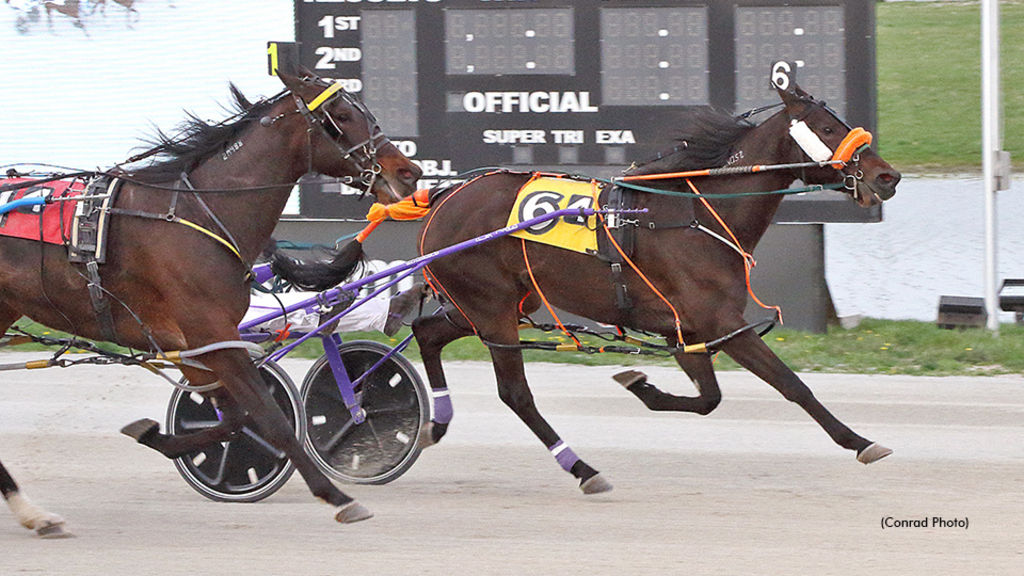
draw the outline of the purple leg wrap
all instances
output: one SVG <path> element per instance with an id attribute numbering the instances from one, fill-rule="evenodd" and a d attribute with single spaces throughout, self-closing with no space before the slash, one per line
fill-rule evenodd
<path id="1" fill-rule="evenodd" d="M 450 398 L 448 388 L 441 389 L 432 389 L 431 393 L 433 398 L 434 406 L 434 413 L 432 421 L 441 424 L 446 424 L 451 421 L 453 414 L 453 409 Z"/>
<path id="2" fill-rule="evenodd" d="M 566 445 L 560 439 L 558 442 L 549 448 L 549 450 L 555 458 L 558 463 L 565 471 L 570 472 L 574 464 L 580 460 L 578 456 Z"/>

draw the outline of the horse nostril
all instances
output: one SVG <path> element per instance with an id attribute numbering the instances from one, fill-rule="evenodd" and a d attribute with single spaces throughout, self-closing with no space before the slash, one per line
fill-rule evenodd
<path id="1" fill-rule="evenodd" d="M 884 172 L 877 177 L 879 181 L 889 187 L 895 187 L 901 179 L 901 175 L 897 172 Z"/>
<path id="2" fill-rule="evenodd" d="M 401 169 L 399 172 L 399 177 L 405 182 L 411 183 L 415 183 L 419 178 L 422 173 L 418 168 L 414 170 L 412 169 Z"/>
<path id="3" fill-rule="evenodd" d="M 896 192 L 896 187 L 901 178 L 900 173 L 895 171 L 885 171 L 878 174 L 874 181 L 875 185 L 875 192 L 881 200 L 885 201 L 893 197 Z"/>

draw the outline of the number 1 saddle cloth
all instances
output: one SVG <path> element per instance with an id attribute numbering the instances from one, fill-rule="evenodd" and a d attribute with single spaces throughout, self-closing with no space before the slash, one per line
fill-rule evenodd
<path id="1" fill-rule="evenodd" d="M 75 211 L 75 202 L 56 202 L 51 204 L 25 206 L 0 215 L 0 235 L 39 241 L 54 244 L 65 244 L 70 235 L 71 226 Z M 73 181 L 58 180 L 0 193 L 0 205 L 23 199 L 54 197 L 72 197 L 81 195 L 85 189 L 85 184 L 77 180 Z M 1 178 L 0 186 L 28 182 L 30 178 Z"/>
<path id="2" fill-rule="evenodd" d="M 5 212 L 0 217 L 0 235 L 68 246 L 69 260 L 75 262 L 95 261 L 101 264 L 105 262 L 108 210 L 123 180 L 105 175 L 100 175 L 88 181 L 78 179 L 43 182 L 24 188 L 0 192 L 0 206 L 22 199 L 51 198 L 46 204 L 29 205 Z M 0 178 L 0 189 L 6 185 L 30 182 L 32 178 Z M 82 200 L 66 200 L 80 197 L 86 198 Z"/>

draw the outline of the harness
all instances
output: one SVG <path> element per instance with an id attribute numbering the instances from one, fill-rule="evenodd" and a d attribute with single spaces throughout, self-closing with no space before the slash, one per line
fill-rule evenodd
<path id="1" fill-rule="evenodd" d="M 606 351 L 639 354 L 710 353 L 723 343 L 748 330 L 757 330 L 761 336 L 782 320 L 780 307 L 765 305 L 752 291 L 749 274 L 756 263 L 751 254 L 744 250 L 734 233 L 693 183 L 691 178 L 729 175 L 752 174 L 761 172 L 830 166 L 844 172 L 847 166 L 859 164 L 861 152 L 872 143 L 872 135 L 862 128 L 849 128 L 849 132 L 833 152 L 808 126 L 804 119 L 814 108 L 809 108 L 798 118 L 791 118 L 789 134 L 811 161 L 771 165 L 735 166 L 681 172 L 626 176 L 605 181 L 611 184 L 603 207 L 610 212 L 606 217 L 601 216 L 601 225 L 605 232 L 606 243 L 600 257 L 609 262 L 618 306 L 627 320 L 631 315 L 631 302 L 622 273 L 623 265 L 629 266 L 670 309 L 675 319 L 676 346 L 658 346 L 627 336 L 624 328 L 619 326 L 613 339 L 621 340 L 639 348 L 585 346 L 576 335 L 577 331 L 594 336 L 599 334 L 582 327 L 563 324 L 547 301 L 533 274 L 524 242 L 522 248 L 523 257 L 533 287 L 555 321 L 555 325 L 539 325 L 532 322 L 527 326 L 549 331 L 557 327 L 574 344 L 560 344 L 521 341 L 511 345 L 483 341 L 489 348 L 544 349 L 593 353 Z M 671 303 L 633 262 L 631 258 L 639 221 L 621 218 L 616 212 L 632 209 L 634 190 L 698 199 L 714 218 L 725 234 L 718 233 L 695 219 L 684 225 L 706 234 L 735 251 L 743 260 L 747 290 L 753 300 L 761 307 L 775 311 L 773 318 L 744 326 L 724 336 L 707 342 L 687 344 L 683 340 L 679 313 Z M 842 184 L 815 185 L 794 189 L 726 194 L 716 194 L 715 198 L 778 194 L 793 194 L 820 190 L 845 188 L 856 195 L 857 184 L 865 176 L 859 168 L 853 173 L 846 173 Z M 677 192 L 642 186 L 635 182 L 661 179 L 684 179 L 691 192 Z M 458 309 L 458 305 L 425 268 L 425 276 L 432 287 Z M 679 227 L 675 224 L 657 225 L 651 221 L 649 229 Z M 468 181 L 445 197 L 445 201 L 466 185 Z M 827 110 L 824 103 L 814 102 Z"/>
<path id="2" fill-rule="evenodd" d="M 106 253 L 107 216 L 121 183 L 118 179 L 102 174 L 91 179 L 86 186 L 85 199 L 77 203 L 72 223 L 71 238 L 67 240 L 69 262 L 83 264 L 89 296 L 104 340 L 117 341 L 117 335 L 109 301 L 105 296 L 106 290 L 102 288 L 98 265 L 105 263 Z"/>
<path id="3" fill-rule="evenodd" d="M 107 351 L 79 338 L 56 339 L 24 333 L 0 338 L 0 347 L 30 341 L 62 347 L 51 359 L 11 365 L 0 365 L 0 370 L 62 366 L 83 363 L 140 365 L 160 375 L 176 386 L 184 386 L 158 370 L 162 364 L 182 365 L 205 369 L 201 363 L 191 358 L 219 349 L 239 348 L 262 353 L 262 347 L 242 340 L 218 342 L 192 350 L 163 352 L 135 313 L 102 286 L 100 272 L 106 256 L 106 224 L 109 214 L 170 222 L 186 226 L 212 239 L 231 253 L 248 269 L 238 243 L 228 229 L 201 197 L 203 193 L 234 192 L 239 190 L 195 189 L 184 171 L 170 188 L 135 181 L 123 173 L 80 172 L 72 174 L 55 175 L 3 187 L 2 191 L 14 190 L 69 177 L 91 176 L 85 198 L 102 198 L 100 203 L 79 203 L 71 238 L 66 240 L 71 262 L 84 264 L 88 293 L 105 340 L 116 342 L 117 338 L 108 298 L 113 298 L 135 318 L 156 352 L 128 355 Z M 260 120 L 262 126 L 268 127 L 287 114 L 301 113 L 307 121 L 308 171 L 312 172 L 313 130 L 321 130 L 327 138 L 361 173 L 356 177 L 349 176 L 339 179 L 346 184 L 362 187 L 364 196 L 372 188 L 383 169 L 376 156 L 380 145 L 388 142 L 373 115 L 362 102 L 343 89 L 340 82 L 329 85 L 308 104 L 295 94 L 296 110 Z M 114 207 L 114 196 L 118 187 L 125 181 L 172 193 L 167 213 L 158 213 Z M 336 98 L 341 98 L 366 117 L 369 138 L 346 148 L 340 141 L 345 132 L 325 107 Z M 214 225 L 208 228 L 176 214 L 181 193 L 189 193 Z M 74 361 L 58 359 L 71 348 L 95 352 L 98 356 Z M 133 163 L 159 153 L 169 142 L 127 160 Z M 203 392 L 221 384 L 215 383 L 204 387 L 187 386 L 186 390 Z M 286 90 L 269 100 L 274 101 L 288 94 Z M 252 271 L 247 269 L 246 279 L 252 279 Z M 45 199 L 41 204 L 57 200 Z"/>
<path id="4" fill-rule="evenodd" d="M 383 168 L 377 160 L 377 153 L 379 146 L 390 142 L 379 126 L 375 117 L 365 104 L 343 88 L 341 82 L 335 82 L 329 86 L 308 104 L 304 103 L 298 96 L 293 94 L 298 110 L 306 119 L 309 125 L 307 132 L 307 142 L 310 150 L 308 171 L 312 173 L 312 134 L 314 127 L 318 127 L 338 149 L 346 160 L 353 162 L 360 171 L 359 182 L 364 187 L 360 199 L 371 190 Z M 322 107 L 339 97 L 362 114 L 366 118 L 369 137 L 361 142 L 353 145 L 346 149 L 341 146 L 339 141 L 344 132 L 334 118 L 325 108 L 321 110 L 322 117 L 318 118 L 315 113 L 317 109 Z M 356 177 L 347 176 L 341 179 L 345 184 L 351 185 L 357 183 Z M 277 119 L 271 119 L 271 124 Z"/>
<path id="5" fill-rule="evenodd" d="M 788 133 L 812 162 L 767 165 L 737 166 L 680 172 L 627 176 L 611 180 L 620 188 L 667 195 L 697 198 L 726 234 L 724 235 L 715 232 L 695 219 L 686 226 L 704 233 L 721 242 L 740 255 L 744 263 L 747 290 L 753 300 L 762 308 L 774 310 L 781 323 L 781 308 L 766 305 L 754 294 L 750 282 L 750 271 L 757 264 L 752 255 L 743 249 L 735 235 L 693 183 L 691 178 L 701 177 L 750 174 L 770 171 L 829 166 L 842 172 L 849 164 L 859 165 L 861 151 L 871 146 L 872 134 L 860 127 L 851 127 L 844 122 L 849 131 L 833 152 L 807 125 L 804 119 L 819 105 L 838 119 L 837 115 L 823 103 L 815 101 L 798 118 L 791 118 Z M 855 194 L 858 181 L 863 180 L 864 173 L 858 169 L 854 174 L 845 174 L 843 185 L 816 185 L 770 192 L 715 194 L 717 198 L 772 194 L 793 194 L 819 190 L 844 188 Z M 683 178 L 691 192 L 677 192 L 637 185 L 633 182 Z M 631 222 L 634 226 L 618 233 L 634 236 L 638 223 Z M 752 111 L 743 117 L 773 108 L 773 106 Z M 653 230 L 658 226 L 652 222 L 648 226 Z M 668 228 L 679 226 L 670 224 L 659 227 Z M 613 262 L 613 277 L 617 276 Z M 624 285 L 616 291 L 625 291 Z"/>

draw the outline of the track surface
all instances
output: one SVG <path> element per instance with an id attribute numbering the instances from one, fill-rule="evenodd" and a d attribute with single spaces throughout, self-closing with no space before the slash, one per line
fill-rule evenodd
<path id="1" fill-rule="evenodd" d="M 456 417 L 445 440 L 425 452 L 406 475 L 387 486 L 349 486 L 345 489 L 377 514 L 370 521 L 346 526 L 334 524 L 328 508 L 312 499 L 297 475 L 279 493 L 258 504 L 220 504 L 203 499 L 185 484 L 168 460 L 116 433 L 121 425 L 144 416 L 162 421 L 170 386 L 138 368 L 96 367 L 5 372 L 0 384 L 0 456 L 32 501 L 64 516 L 76 539 L 40 540 L 15 524 L 7 511 L 0 512 L 0 574 L 95 575 L 310 575 L 345 574 L 434 575 L 813 574 L 818 575 L 1021 574 L 1024 554 L 1024 378 L 927 378 L 809 375 L 804 378 L 827 407 L 859 433 L 895 449 L 895 455 L 867 467 L 834 445 L 807 415 L 748 373 L 720 373 L 724 401 L 710 417 L 651 413 L 610 379 L 615 369 L 542 364 L 527 366 L 539 408 L 575 451 L 616 485 L 609 494 L 585 497 L 521 423 L 498 401 L 489 364 L 453 363 L 448 367 Z M 902 520 L 967 519 L 968 527 L 882 528 L 884 517 Z M 693 389 L 676 369 L 652 368 L 650 381 L 681 394 Z M 284 368 L 299 381 L 310 362 L 287 361 Z M 7 353 L 0 364 L 40 356 Z"/>

